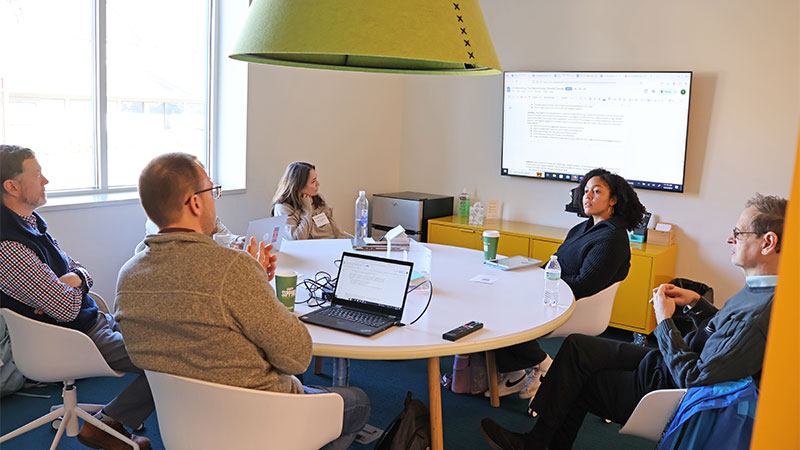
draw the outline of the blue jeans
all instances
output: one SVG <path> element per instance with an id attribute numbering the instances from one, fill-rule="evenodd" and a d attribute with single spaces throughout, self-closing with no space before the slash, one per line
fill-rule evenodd
<path id="1" fill-rule="evenodd" d="M 304 390 L 306 394 L 316 394 L 329 392 L 338 394 L 343 398 L 344 404 L 343 422 L 341 435 L 321 448 L 324 450 L 346 450 L 354 440 L 358 432 L 361 431 L 368 420 L 370 415 L 370 401 L 364 391 L 357 387 L 336 387 L 304 386 Z"/>

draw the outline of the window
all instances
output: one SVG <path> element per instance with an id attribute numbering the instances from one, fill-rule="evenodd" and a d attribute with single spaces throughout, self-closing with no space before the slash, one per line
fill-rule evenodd
<path id="1" fill-rule="evenodd" d="M 207 167 L 212 162 L 210 92 L 212 58 L 212 0 L 137 0 L 86 0 L 82 1 L 40 0 L 34 1 L 0 0 L 0 142 L 25 146 L 35 151 L 49 181 L 48 194 L 97 193 L 134 190 L 141 168 L 157 154 L 179 151 L 196 155 Z"/>

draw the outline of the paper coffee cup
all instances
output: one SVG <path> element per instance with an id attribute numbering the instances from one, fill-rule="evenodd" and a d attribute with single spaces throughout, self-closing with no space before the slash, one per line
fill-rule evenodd
<path id="1" fill-rule="evenodd" d="M 497 248 L 500 235 L 499 231 L 493 230 L 484 231 L 482 238 L 483 239 L 484 255 L 484 260 L 488 260 L 495 259 L 497 254 Z"/>
<path id="2" fill-rule="evenodd" d="M 278 298 L 290 311 L 294 311 L 294 307 L 296 294 L 296 288 L 298 275 L 295 271 L 289 270 L 280 270 L 275 273 L 276 294 Z"/>

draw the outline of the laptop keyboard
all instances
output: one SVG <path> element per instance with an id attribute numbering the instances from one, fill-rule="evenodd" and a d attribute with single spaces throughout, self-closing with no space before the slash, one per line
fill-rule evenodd
<path id="1" fill-rule="evenodd" d="M 334 318 L 358 323 L 373 327 L 379 327 L 392 322 L 394 320 L 384 316 L 365 312 L 355 311 L 343 308 L 336 308 L 332 307 L 324 309 L 318 311 L 317 314 L 323 315 Z"/>

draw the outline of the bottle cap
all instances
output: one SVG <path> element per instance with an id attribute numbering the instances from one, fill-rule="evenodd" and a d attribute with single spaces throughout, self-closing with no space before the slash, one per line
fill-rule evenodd
<path id="1" fill-rule="evenodd" d="M 359 192 L 359 196 L 365 195 L 365 191 L 364 190 L 360 190 Z"/>
<path id="2" fill-rule="evenodd" d="M 551 255 L 550 259 L 553 260 L 557 260 L 557 255 Z"/>

